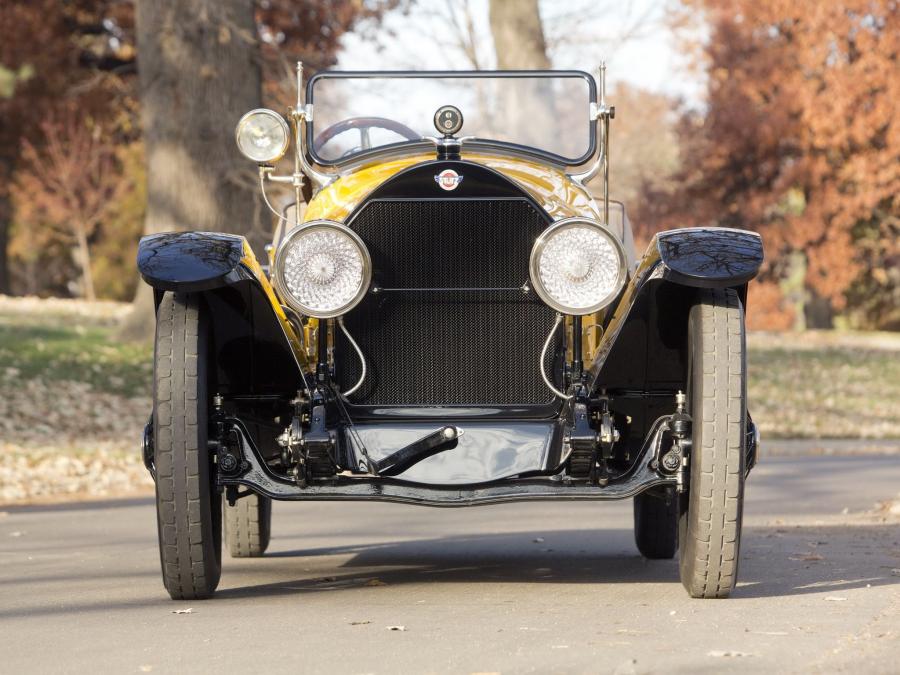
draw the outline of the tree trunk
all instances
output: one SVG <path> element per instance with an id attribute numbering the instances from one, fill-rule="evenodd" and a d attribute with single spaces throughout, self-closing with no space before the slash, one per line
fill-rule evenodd
<path id="1" fill-rule="evenodd" d="M 96 297 L 91 266 L 91 259 L 88 241 L 84 227 L 80 225 L 76 225 L 76 236 L 78 251 L 78 260 L 82 273 L 82 294 L 84 298 L 92 302 L 96 300 Z"/>
<path id="2" fill-rule="evenodd" d="M 10 161 L 0 159 L 0 294 L 11 294 L 11 284 L 8 254 L 9 231 L 13 214 L 12 201 L 8 186 L 12 180 L 13 168 Z"/>
<path id="3" fill-rule="evenodd" d="M 8 256 L 8 235 L 11 218 L 11 207 L 9 195 L 4 191 L 0 193 L 0 295 L 5 294 L 11 294 Z"/>
<path id="4" fill-rule="evenodd" d="M 146 233 L 180 230 L 220 231 L 245 234 L 258 252 L 269 236 L 270 222 L 265 220 L 254 184 L 255 171 L 237 151 L 234 140 L 234 127 L 242 114 L 261 105 L 261 70 L 253 0 L 137 0 L 136 21 L 141 114 L 147 163 L 147 190 Z M 152 333 L 153 311 L 149 288 L 141 282 L 134 303 L 134 309 L 123 334 L 140 338 Z"/>
<path id="5" fill-rule="evenodd" d="M 550 68 L 538 5 L 538 0 L 490 0 L 489 19 L 495 47 L 497 66 L 499 70 L 520 69 L 532 70 Z"/>
<path id="6" fill-rule="evenodd" d="M 490 0 L 489 19 L 495 50 L 498 70 L 548 70 L 551 66 L 546 51 L 546 44 L 537 0 Z M 505 130 L 518 142 L 527 145 L 539 145 L 538 138 L 534 137 L 535 130 L 554 130 L 554 102 L 551 81 L 532 78 L 518 82 L 515 86 L 500 87 L 498 95 L 498 107 L 502 110 L 519 110 L 527 113 L 505 116 Z"/>

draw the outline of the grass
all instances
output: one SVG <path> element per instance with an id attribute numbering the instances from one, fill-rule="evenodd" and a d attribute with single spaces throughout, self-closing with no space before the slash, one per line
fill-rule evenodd
<path id="1" fill-rule="evenodd" d="M 813 332 L 798 334 L 752 334 L 749 339 L 749 395 L 751 412 L 766 438 L 900 438 L 900 335 L 869 333 Z M 73 396 L 86 389 L 103 394 L 102 405 L 116 407 L 115 399 L 147 399 L 152 375 L 151 344 L 122 343 L 115 338 L 117 326 L 127 308 L 119 303 L 88 304 L 71 301 L 0 298 L 0 397 L 13 389 L 21 401 L 23 388 L 37 381 L 50 392 L 78 382 L 80 387 Z M 146 414 L 142 406 L 131 406 L 142 416 L 134 425 L 142 424 Z M 6 430 L 18 428 L 13 420 Z"/>
<path id="2" fill-rule="evenodd" d="M 149 395 L 152 366 L 150 344 L 123 343 L 114 339 L 119 317 L 115 311 L 113 303 L 103 303 L 94 311 L 83 303 L 61 308 L 58 301 L 37 312 L 33 300 L 17 305 L 11 300 L 0 301 L 0 383 L 15 380 L 42 380 L 46 382 L 74 381 L 88 384 L 93 390 L 130 397 Z"/>
<path id="3" fill-rule="evenodd" d="M 128 309 L 126 304 L 0 298 L 0 504 L 100 495 L 149 493 L 152 486 L 138 453 L 142 429 L 149 413 L 152 370 L 152 345 L 119 342 L 117 328 Z M 823 332 L 778 335 L 756 334 L 749 336 L 750 409 L 765 438 L 900 438 L 900 335 Z"/>
<path id="4" fill-rule="evenodd" d="M 774 438 L 900 438 L 900 334 L 813 331 L 801 334 L 751 334 L 749 341 L 749 402 L 751 411 L 764 436 Z"/>

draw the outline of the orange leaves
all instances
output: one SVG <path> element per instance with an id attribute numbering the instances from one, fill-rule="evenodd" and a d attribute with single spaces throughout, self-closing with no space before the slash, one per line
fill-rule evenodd
<path id="1" fill-rule="evenodd" d="M 798 253 L 805 262 L 803 268 L 805 296 L 823 296 L 837 312 L 860 301 L 859 284 L 892 298 L 900 288 L 870 283 L 873 278 L 890 279 L 889 273 L 869 273 L 899 263 L 896 239 L 860 240 L 860 223 L 875 223 L 866 232 L 880 231 L 878 221 L 900 215 L 900 5 L 890 0 L 844 0 L 840 2 L 800 3 L 787 0 L 692 0 L 688 4 L 704 12 L 711 30 L 705 52 L 709 74 L 708 105 L 704 125 L 682 125 L 681 144 L 685 167 L 670 197 L 666 217 L 656 217 L 656 225 L 678 219 L 671 216 L 704 214 L 707 222 L 759 230 L 767 242 L 766 291 L 759 285 L 754 289 L 750 303 L 769 302 L 771 325 L 784 324 L 779 289 L 783 289 L 796 268 L 787 258 Z M 883 312 L 865 310 L 862 321 L 882 326 Z M 889 302 L 864 303 L 867 308 L 889 306 Z M 802 309 L 804 293 L 793 292 Z"/>
<path id="2" fill-rule="evenodd" d="M 793 309 L 786 300 L 781 290 L 776 283 L 769 281 L 754 282 L 752 296 L 748 304 L 746 316 L 747 323 L 749 330 L 769 330 L 782 331 L 791 330 L 794 326 L 796 317 Z"/>
<path id="3" fill-rule="evenodd" d="M 77 117 L 75 109 L 70 109 L 61 115 L 48 117 L 41 124 L 42 142 L 39 148 L 26 139 L 22 145 L 22 162 L 11 190 L 16 206 L 17 219 L 32 224 L 31 228 L 18 228 L 15 237 L 28 242 L 17 247 L 26 252 L 32 247 L 53 244 L 71 247 L 76 262 L 81 271 L 81 294 L 88 299 L 95 299 L 95 293 L 91 262 L 91 239 L 103 220 L 116 207 L 117 201 L 132 187 L 123 178 L 115 148 L 109 141 L 103 138 L 99 126 L 91 128 Z M 38 235 L 45 241 L 34 241 Z M 43 231 L 35 232 L 34 225 Z"/>

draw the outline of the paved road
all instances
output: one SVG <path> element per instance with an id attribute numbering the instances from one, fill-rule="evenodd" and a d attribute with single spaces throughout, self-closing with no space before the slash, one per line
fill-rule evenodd
<path id="1" fill-rule="evenodd" d="M 746 512 L 741 584 L 730 601 L 690 601 L 677 581 L 676 563 L 642 561 L 632 543 L 630 503 L 530 503 L 456 510 L 440 510 L 389 504 L 276 504 L 272 554 L 261 560 L 227 561 L 216 600 L 183 604 L 168 601 L 160 582 L 152 504 L 148 501 L 10 510 L 0 518 L 0 672 L 262 672 L 345 673 L 602 672 L 633 673 L 672 671 L 899 672 L 900 657 L 900 519 L 866 515 L 876 501 L 895 497 L 900 489 L 900 459 L 893 457 L 769 459 L 752 476 Z"/>

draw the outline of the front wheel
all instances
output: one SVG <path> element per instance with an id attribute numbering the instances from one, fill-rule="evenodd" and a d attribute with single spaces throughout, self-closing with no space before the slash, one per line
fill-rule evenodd
<path id="1" fill-rule="evenodd" d="M 154 461 L 157 473 L 156 498 L 159 545 L 164 585 L 173 599 L 198 599 L 210 597 L 218 585 L 221 569 L 222 502 L 214 484 L 214 468 L 208 446 L 208 323 L 204 307 L 196 296 L 166 292 L 158 309 L 155 342 L 154 383 Z"/>
<path id="2" fill-rule="evenodd" d="M 716 289 L 702 292 L 690 312 L 689 323 L 690 358 L 688 395 L 692 422 L 692 441 L 688 490 L 681 498 L 679 528 L 681 581 L 693 598 L 724 598 L 730 594 L 737 581 L 744 493 L 746 402 L 746 364 L 743 308 L 736 292 L 730 289 Z"/>

